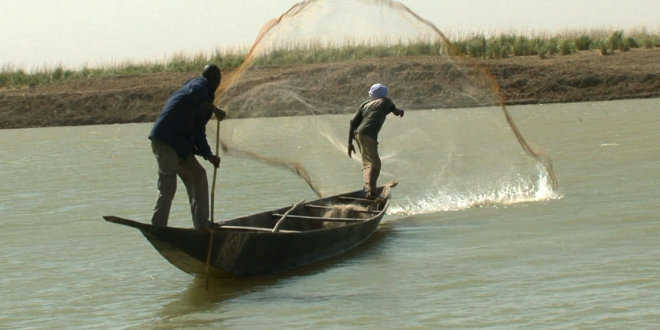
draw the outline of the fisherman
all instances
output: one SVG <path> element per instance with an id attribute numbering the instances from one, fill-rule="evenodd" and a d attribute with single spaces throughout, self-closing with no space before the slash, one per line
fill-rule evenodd
<path id="1" fill-rule="evenodd" d="M 398 116 L 403 117 L 404 111 L 396 107 L 394 103 L 387 97 L 388 91 L 386 86 L 378 83 L 371 86 L 369 93 L 371 99 L 362 103 L 350 123 L 348 142 L 348 155 L 350 159 L 355 151 L 353 144 L 353 138 L 357 141 L 358 146 L 362 159 L 362 166 L 365 196 L 368 198 L 377 198 L 376 194 L 377 180 L 380 173 L 381 163 L 378 152 L 378 147 L 377 136 L 383 125 L 388 114 L 393 113 Z"/>
<path id="2" fill-rule="evenodd" d="M 193 223 L 196 229 L 206 228 L 210 225 L 209 216 L 209 197 L 208 180 L 205 169 L 196 159 L 195 155 L 201 156 L 212 164 L 215 168 L 219 167 L 221 160 L 219 156 L 213 154 L 206 138 L 205 127 L 213 114 L 220 121 L 225 118 L 226 112 L 216 107 L 213 103 L 215 92 L 221 81 L 221 71 L 216 65 L 210 64 L 204 67 L 202 75 L 186 81 L 179 89 L 172 93 L 154 124 L 149 136 L 151 144 L 158 166 L 158 195 L 152 218 L 152 225 L 157 226 L 167 227 L 171 205 L 177 188 L 177 175 L 181 178 L 187 190 Z"/>

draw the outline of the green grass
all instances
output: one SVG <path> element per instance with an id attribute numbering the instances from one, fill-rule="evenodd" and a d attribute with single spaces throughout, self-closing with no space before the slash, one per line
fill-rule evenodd
<path id="1" fill-rule="evenodd" d="M 85 66 L 77 70 L 68 69 L 60 65 L 53 68 L 42 68 L 29 73 L 22 69 L 17 69 L 4 65 L 0 71 L 0 88 L 17 87 L 25 86 L 32 87 L 38 85 L 77 79 L 94 78 L 109 76 L 165 72 L 192 72 L 199 71 L 205 64 L 214 63 L 224 70 L 238 67 L 246 57 L 239 52 L 224 53 L 219 50 L 212 54 L 199 54 L 192 56 L 177 54 L 162 62 L 146 62 L 138 63 L 130 62 L 93 68 Z"/>
<path id="2" fill-rule="evenodd" d="M 301 63 L 325 63 L 350 60 L 357 60 L 372 57 L 426 56 L 440 54 L 442 47 L 441 43 L 418 42 L 414 42 L 416 43 L 387 45 L 365 43 L 367 44 L 356 44 L 350 43 L 339 46 L 325 47 L 319 44 L 311 44 L 291 45 L 283 46 L 260 57 L 255 61 L 254 65 L 285 65 Z"/>
<path id="3" fill-rule="evenodd" d="M 349 43 L 344 45 L 329 47 L 318 44 L 285 45 L 259 58 L 253 65 L 284 65 L 306 63 L 325 63 L 376 57 L 417 56 L 434 56 L 447 52 L 453 55 L 495 59 L 516 56 L 538 56 L 542 58 L 557 55 L 569 55 L 578 51 L 597 50 L 604 55 L 628 51 L 634 48 L 649 48 L 660 47 L 660 34 L 652 34 L 643 29 L 625 35 L 623 31 L 594 30 L 585 32 L 569 32 L 552 36 L 546 35 L 532 36 L 509 34 L 490 36 L 483 34 L 475 34 L 456 40 L 451 40 L 452 47 L 447 48 L 438 42 L 428 42 L 402 43 L 387 45 L 376 43 Z M 5 65 L 0 69 L 0 88 L 28 87 L 76 79 L 85 79 L 119 75 L 164 72 L 198 72 L 206 63 L 215 63 L 223 70 L 237 68 L 245 59 L 246 51 L 225 51 L 217 50 L 212 54 L 202 53 L 191 55 L 176 54 L 166 60 L 159 62 L 125 63 L 92 68 L 86 66 L 79 69 L 71 69 L 60 66 L 38 69 L 31 72 Z"/>

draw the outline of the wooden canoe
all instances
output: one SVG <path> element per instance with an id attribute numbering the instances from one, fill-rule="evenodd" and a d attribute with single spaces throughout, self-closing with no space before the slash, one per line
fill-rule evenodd
<path id="1" fill-rule="evenodd" d="M 290 206 L 215 223 L 209 230 L 203 230 L 169 227 L 160 227 L 114 216 L 103 216 L 105 220 L 139 229 L 162 256 L 175 266 L 188 273 L 198 275 L 208 275 L 216 277 L 242 277 L 273 274 L 336 256 L 357 246 L 369 238 L 377 228 L 390 203 L 390 190 L 397 182 L 392 182 L 379 188 L 379 199 L 365 199 L 361 190 L 328 197 L 308 202 L 302 201 Z"/>

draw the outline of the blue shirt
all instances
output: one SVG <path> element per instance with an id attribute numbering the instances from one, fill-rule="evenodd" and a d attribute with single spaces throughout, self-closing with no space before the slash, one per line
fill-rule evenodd
<path id="1" fill-rule="evenodd" d="M 205 128 L 213 112 L 203 105 L 213 101 L 214 94 L 207 79 L 201 76 L 190 79 L 171 95 L 154 124 L 149 135 L 149 139 L 155 139 L 170 146 L 177 152 L 178 156 L 185 159 L 192 154 L 197 154 L 207 157 L 212 155 L 211 149 L 207 141 Z"/>

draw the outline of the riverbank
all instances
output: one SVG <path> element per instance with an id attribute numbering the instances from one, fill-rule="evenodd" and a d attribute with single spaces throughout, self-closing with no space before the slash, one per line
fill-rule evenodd
<path id="1" fill-rule="evenodd" d="M 525 104 L 592 101 L 637 98 L 660 97 L 660 48 L 634 49 L 605 56 L 596 51 L 582 51 L 574 54 L 552 56 L 542 59 L 538 56 L 521 56 L 499 59 L 474 59 L 494 74 L 500 85 L 507 104 Z M 198 72 L 186 73 L 163 73 L 126 75 L 89 79 L 82 79 L 24 88 L 0 90 L 0 128 L 14 128 L 148 122 L 154 120 L 171 92 L 183 82 Z M 380 64 L 396 70 L 396 74 L 405 78 L 403 83 L 396 87 L 398 94 L 392 96 L 403 109 L 424 109 L 436 107 L 440 103 L 433 96 L 435 86 L 418 74 L 439 72 L 442 68 L 433 57 L 395 57 L 379 60 Z M 337 67 L 344 76 L 334 79 L 335 85 L 330 84 L 333 96 L 332 101 L 341 109 L 347 108 L 351 109 L 364 98 L 364 91 L 344 82 L 352 80 L 350 75 L 364 73 L 367 66 L 366 61 L 328 64 Z M 323 77 L 318 77 L 319 67 L 327 64 L 294 65 L 261 67 L 251 71 L 249 80 L 256 82 L 273 77 L 292 75 L 309 79 L 309 87 Z M 230 118 L 246 117 L 248 115 L 235 111 L 229 111 Z"/>

